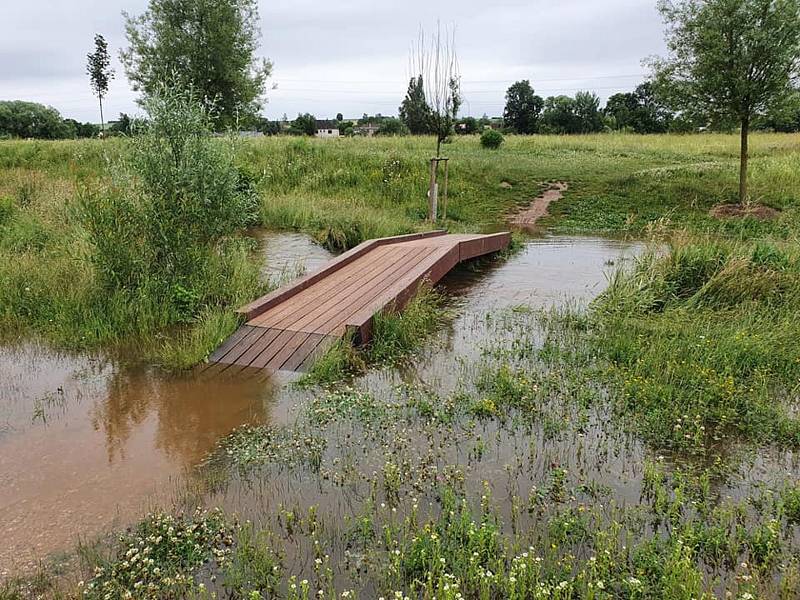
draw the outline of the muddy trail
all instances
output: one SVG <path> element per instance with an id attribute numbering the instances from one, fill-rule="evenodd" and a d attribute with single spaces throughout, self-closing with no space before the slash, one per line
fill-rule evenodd
<path id="1" fill-rule="evenodd" d="M 530 230 L 535 231 L 538 221 L 548 215 L 548 209 L 551 203 L 560 200 L 569 187 L 567 182 L 556 182 L 551 184 L 546 190 L 532 201 L 529 206 L 511 215 L 508 220 L 509 224 L 524 230 Z"/>

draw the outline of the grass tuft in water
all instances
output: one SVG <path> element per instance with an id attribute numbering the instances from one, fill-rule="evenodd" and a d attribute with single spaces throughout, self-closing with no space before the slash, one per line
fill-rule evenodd
<path id="1" fill-rule="evenodd" d="M 354 348 L 352 338 L 347 336 L 337 342 L 316 361 L 309 373 L 300 380 L 300 385 L 328 384 L 344 380 L 356 374 L 363 373 L 369 366 L 392 363 L 407 357 L 423 343 L 449 316 L 443 295 L 427 284 L 421 284 L 415 295 L 400 312 L 386 311 L 377 313 L 373 320 L 373 331 L 372 338 L 367 346 L 361 350 Z"/>

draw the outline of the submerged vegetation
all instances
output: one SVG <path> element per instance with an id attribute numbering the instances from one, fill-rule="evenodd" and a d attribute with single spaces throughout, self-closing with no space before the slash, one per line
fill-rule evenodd
<path id="1" fill-rule="evenodd" d="M 317 598 L 671 598 L 794 598 L 800 588 L 797 528 L 800 524 L 800 480 L 789 478 L 727 486 L 725 479 L 739 477 L 736 467 L 673 459 L 641 447 L 636 436 L 613 424 L 614 402 L 605 402 L 593 370 L 593 341 L 579 333 L 590 325 L 586 319 L 517 308 L 486 314 L 479 325 L 482 340 L 474 356 L 453 357 L 451 382 L 434 391 L 423 383 L 399 385 L 379 394 L 361 387 L 344 386 L 308 395 L 290 424 L 242 428 L 229 435 L 201 467 L 205 481 L 234 487 L 228 497 L 246 501 L 249 522 L 238 522 L 233 512 L 198 512 L 192 518 L 152 514 L 105 549 L 82 554 L 83 583 L 78 590 L 128 590 L 134 598 L 176 597 Z"/>
<path id="2" fill-rule="evenodd" d="M 800 592 L 800 477 L 793 454 L 800 443 L 797 397 L 800 368 L 799 137 L 758 134 L 751 139 L 753 204 L 773 208 L 741 218 L 721 218 L 711 209 L 736 200 L 737 139 L 732 136 L 654 136 L 508 137 L 497 151 L 485 152 L 477 139 L 459 138 L 447 148 L 451 163 L 447 228 L 456 231 L 489 228 L 551 181 L 570 181 L 564 199 L 552 204 L 547 222 L 557 229 L 635 234 L 651 238 L 653 246 L 633 263 L 615 266 L 607 290 L 587 308 L 536 312 L 526 305 L 467 317 L 454 311 L 466 340 L 455 351 L 435 338 L 448 306 L 434 289 L 418 295 L 403 313 L 376 316 L 374 342 L 361 352 L 344 342 L 318 361 L 282 422 L 236 429 L 199 465 L 186 501 L 223 509 L 178 518 L 157 512 L 114 540 L 79 554 L 80 565 L 50 589 L 46 578 L 5 582 L 0 599 L 58 594 L 98 597 L 98 589 L 139 598 L 534 598 L 593 599 L 796 598 Z M 168 207 L 152 201 L 161 180 L 143 178 L 130 143 L 6 143 L 0 149 L 0 322 L 81 347 L 178 328 L 153 346 L 164 363 L 184 366 L 194 363 L 238 323 L 230 308 L 260 290 L 253 255 L 242 228 L 252 223 L 307 232 L 332 249 L 348 248 L 367 238 L 425 228 L 425 140 L 407 138 L 322 140 L 263 139 L 236 143 L 199 137 L 186 142 L 209 172 L 223 171 L 208 187 L 170 172 L 165 178 L 182 182 Z M 134 248 L 114 246 L 113 239 L 129 239 L 124 218 L 148 219 L 214 189 L 238 206 L 232 214 L 210 212 L 172 244 L 142 225 Z M 148 156 L 171 151 L 149 138 Z"/>
<path id="3" fill-rule="evenodd" d="M 429 336 L 441 326 L 443 321 L 448 315 L 443 294 L 423 283 L 401 312 L 393 311 L 382 311 L 375 315 L 372 325 L 372 339 L 363 349 L 354 348 L 352 337 L 346 336 L 335 343 L 315 362 L 310 371 L 301 381 L 302 385 L 335 383 L 363 372 L 367 367 L 395 362 L 406 357 L 423 344 Z"/>

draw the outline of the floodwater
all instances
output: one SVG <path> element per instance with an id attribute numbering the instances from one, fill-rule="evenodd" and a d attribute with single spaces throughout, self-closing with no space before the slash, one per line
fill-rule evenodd
<path id="1" fill-rule="evenodd" d="M 28 569 L 47 554 L 71 548 L 80 539 L 90 539 L 128 523 L 152 507 L 171 503 L 188 475 L 221 438 L 243 424 L 266 424 L 278 390 L 274 381 L 259 379 L 209 379 L 191 375 L 171 376 L 154 369 L 121 367 L 108 357 L 57 353 L 32 340 L 0 347 L 0 531 L 4 537 L 0 549 L 0 575 Z M 257 234 L 265 259 L 264 276 L 278 282 L 327 260 L 332 255 L 300 234 Z"/>
<path id="2" fill-rule="evenodd" d="M 0 348 L 0 531 L 4 532 L 0 555 L 0 575 L 24 571 L 49 554 L 70 550 L 80 539 L 91 539 L 131 522 L 152 507 L 182 502 L 179 494 L 220 439 L 241 425 L 290 422 L 306 393 L 277 379 L 219 379 L 195 375 L 169 376 L 152 369 L 122 367 L 108 357 L 61 354 L 29 341 Z M 486 316 L 488 311 L 523 305 L 541 308 L 566 302 L 586 303 L 603 290 L 612 265 L 623 264 L 643 249 L 640 244 L 592 237 L 545 237 L 531 240 L 508 261 L 482 263 L 476 268 L 460 267 L 442 283 L 451 296 L 452 315 L 427 349 L 403 366 L 371 371 L 354 384 L 390 397 L 401 383 L 423 384 L 442 393 L 458 387 L 465 359 L 477 357 L 482 343 L 503 332 L 501 327 Z M 512 436 L 499 442 L 499 432 L 487 427 L 481 435 L 498 441 L 487 448 L 487 457 L 467 482 L 471 486 L 508 477 L 507 468 L 523 444 L 536 459 L 517 473 L 519 481 L 541 479 L 549 465 L 559 464 L 608 484 L 623 502 L 637 500 L 643 447 L 628 436 L 609 441 L 601 414 L 593 414 L 582 439 L 554 439 L 542 430 L 528 438 Z M 305 505 L 344 501 L 321 490 L 316 481 L 299 479 L 261 480 L 255 485 L 232 474 L 230 484 L 206 499 L 249 517 L 302 497 Z M 258 235 L 266 261 L 263 276 L 279 281 L 319 265 L 331 255 L 301 234 L 263 233 Z M 770 469 L 796 469 L 796 456 L 760 457 L 759 471 L 765 475 Z M 384 458 L 378 448 L 362 457 L 361 466 L 378 465 Z M 416 440 L 425 447 L 429 440 Z"/>

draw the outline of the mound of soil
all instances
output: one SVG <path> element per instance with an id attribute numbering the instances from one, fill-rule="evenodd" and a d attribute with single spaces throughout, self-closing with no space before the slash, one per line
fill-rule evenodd
<path id="1" fill-rule="evenodd" d="M 734 203 L 730 204 L 719 204 L 711 208 L 709 212 L 710 216 L 719 219 L 726 219 L 750 217 L 763 221 L 773 220 L 780 214 L 779 210 L 760 204 L 745 204 Z"/>

